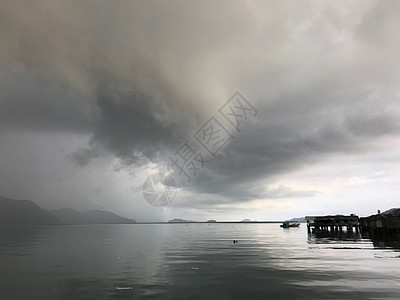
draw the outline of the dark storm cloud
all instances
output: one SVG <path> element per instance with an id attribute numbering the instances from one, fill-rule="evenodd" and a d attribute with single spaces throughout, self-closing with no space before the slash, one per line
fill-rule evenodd
<path id="1" fill-rule="evenodd" d="M 99 157 L 100 153 L 97 151 L 93 149 L 89 148 L 80 148 L 69 156 L 69 157 L 74 164 L 79 167 L 83 167 L 87 166 L 90 162 L 92 160 Z"/>
<path id="2" fill-rule="evenodd" d="M 260 198 L 312 197 L 317 191 L 302 191 L 283 186 L 276 189 L 264 186 L 288 172 L 321 162 L 334 153 L 364 153 L 382 138 L 399 134 L 398 90 L 400 74 L 398 29 L 399 21 L 397 1 L 386 1 L 303 3 L 222 1 L 217 3 L 210 1 L 135 2 L 49 1 L 29 2 L 11 1 L 0 4 L 0 122 L 2 130 L 71 132 L 87 138 L 74 153 L 67 154 L 74 165 L 84 168 L 94 159 L 108 155 L 118 157 L 124 166 L 141 166 L 151 161 L 160 163 L 187 138 L 237 90 L 248 90 L 243 94 L 258 108 L 259 114 L 228 147 L 225 153 L 212 161 L 187 190 L 195 193 L 221 195 L 234 203 Z"/>
<path id="3" fill-rule="evenodd" d="M 42 79 L 38 78 L 33 74 L 14 74 L 0 69 L 0 125 L 2 129 L 21 130 L 56 131 L 63 132 L 68 131 L 78 133 L 87 133 L 93 130 L 93 125 L 92 108 L 86 103 L 81 101 L 82 96 L 69 87 L 54 79 Z"/>
<path id="4" fill-rule="evenodd" d="M 151 97 L 140 92 L 130 91 L 123 93 L 105 88 L 100 88 L 97 94 L 97 104 L 99 111 L 99 117 L 94 131 L 90 143 L 106 149 L 123 159 L 131 158 L 140 155 L 151 160 L 157 157 L 157 153 L 168 149 L 178 141 L 179 134 L 184 135 L 185 133 L 180 126 L 183 125 L 176 122 L 165 121 L 160 117 L 168 114 L 168 109 L 164 106 L 162 101 L 157 101 Z M 183 123 L 186 117 L 182 117 Z"/>
<path id="5" fill-rule="evenodd" d="M 349 99 L 342 99 L 342 93 L 335 97 L 335 90 L 351 89 L 352 85 L 364 85 L 363 79 L 356 82 L 350 81 L 339 85 L 333 81 L 325 88 L 324 92 L 319 92 L 318 81 L 315 87 L 311 85 L 309 90 L 291 97 L 285 96 L 281 99 L 259 108 L 260 120 L 256 120 L 245 129 L 227 148 L 226 153 L 210 163 L 207 168 L 196 180 L 195 184 L 187 186 L 187 189 L 196 193 L 205 193 L 216 194 L 227 197 L 232 201 L 247 201 L 262 198 L 271 198 L 271 193 L 257 189 L 258 185 L 266 185 L 272 181 L 278 179 L 288 172 L 322 162 L 331 155 L 339 153 L 356 154 L 363 154 L 379 146 L 379 139 L 386 136 L 399 136 L 400 130 L 399 111 L 394 109 L 397 105 L 397 99 L 392 99 L 383 93 L 371 98 L 370 92 L 359 86 L 356 92 L 349 92 L 345 94 Z M 297 197 L 311 196 L 316 194 L 304 194 L 300 192 Z M 340 74 L 342 78 L 347 74 Z"/>
<path id="6" fill-rule="evenodd" d="M 190 79 L 186 73 L 189 67 L 180 68 L 190 58 L 182 47 L 182 40 L 186 39 L 186 33 L 179 34 L 173 15 L 164 20 L 158 6 L 137 2 L 112 5 L 108 3 L 43 1 L 36 4 L 16 1 L 1 4 L 0 36 L 3 46 L 0 50 L 1 83 L 2 93 L 0 100 L 2 128 L 25 130 L 52 131 L 69 131 L 89 136 L 91 140 L 74 154 L 76 165 L 86 165 L 99 149 L 117 156 L 127 163 L 136 163 L 156 158 L 161 150 L 168 151 L 171 144 L 177 141 L 177 136 L 187 134 L 187 130 L 196 125 L 201 96 L 190 93 Z M 152 25 L 148 24 L 152 16 L 159 21 Z M 168 40 L 178 37 L 176 43 Z M 172 9 L 169 4 L 165 9 Z M 196 77 L 196 69 L 192 75 Z M 183 73 L 177 73 L 179 68 Z"/>

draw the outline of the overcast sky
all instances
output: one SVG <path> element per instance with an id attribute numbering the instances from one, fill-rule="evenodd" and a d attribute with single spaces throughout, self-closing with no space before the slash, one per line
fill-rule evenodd
<path id="1" fill-rule="evenodd" d="M 0 195 L 11 198 L 31 199 L 44 208 L 106 209 L 140 221 L 164 221 L 174 218 L 232 220 L 277 220 L 315 214 L 355 213 L 362 216 L 400 206 L 400 37 L 400 1 L 390 1 L 67 1 L 0 1 Z M 238 90 L 257 110 L 257 115 L 249 119 L 238 134 L 232 126 L 233 140 L 201 169 L 189 184 L 179 185 L 176 197 L 170 206 L 161 208 L 148 205 L 140 191 L 148 175 L 162 169 L 169 157 L 211 117 L 220 118 L 218 110 Z"/>

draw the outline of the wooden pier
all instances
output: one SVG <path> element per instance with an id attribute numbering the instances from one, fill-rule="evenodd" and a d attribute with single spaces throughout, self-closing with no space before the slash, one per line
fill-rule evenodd
<path id="1" fill-rule="evenodd" d="M 400 208 L 389 213 L 383 214 L 379 213 L 368 217 L 360 218 L 360 224 L 363 230 L 363 233 L 365 233 L 372 237 L 379 236 L 387 238 L 394 237 L 400 237 Z"/>
<path id="2" fill-rule="evenodd" d="M 344 230 L 348 233 L 354 232 L 359 233 L 360 229 L 359 216 L 352 214 L 349 216 L 338 215 L 334 216 L 306 216 L 307 228 L 309 234 L 313 232 L 342 233 Z"/>

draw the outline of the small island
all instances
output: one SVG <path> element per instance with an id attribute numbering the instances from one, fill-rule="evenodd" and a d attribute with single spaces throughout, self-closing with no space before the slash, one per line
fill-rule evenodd
<path id="1" fill-rule="evenodd" d="M 243 220 L 239 222 L 244 223 L 256 223 L 259 221 L 255 221 L 248 219 L 243 219 Z"/>
<path id="2" fill-rule="evenodd" d="M 179 219 L 181 218 L 176 218 L 172 220 L 167 221 L 169 222 L 167 223 L 198 223 L 195 221 L 189 220 Z"/>

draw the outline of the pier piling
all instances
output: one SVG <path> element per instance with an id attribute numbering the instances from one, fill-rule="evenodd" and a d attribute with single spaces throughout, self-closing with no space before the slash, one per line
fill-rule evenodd
<path id="1" fill-rule="evenodd" d="M 348 233 L 352 233 L 354 227 L 355 232 L 358 233 L 360 225 L 359 222 L 359 217 L 353 214 L 349 216 L 336 215 L 338 216 L 306 216 L 308 234 L 309 233 L 314 232 L 327 232 L 334 233 L 343 232 L 343 227 L 346 227 Z"/>

